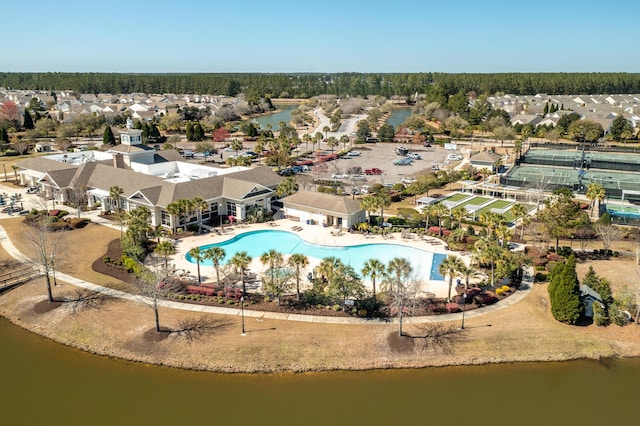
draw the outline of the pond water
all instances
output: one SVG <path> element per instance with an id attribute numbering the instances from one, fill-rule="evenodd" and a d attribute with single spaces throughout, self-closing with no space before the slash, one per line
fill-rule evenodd
<path id="1" fill-rule="evenodd" d="M 62 424 L 66 425 L 191 424 L 286 425 L 369 424 L 374 425 L 455 423 L 497 425 L 593 425 L 633 424 L 636 420 L 637 391 L 640 380 L 640 359 L 509 364 L 484 366 L 327 373 L 238 375 L 187 371 L 124 361 L 94 355 L 66 347 L 28 332 L 0 317 L 2 381 L 0 389 L 2 425 Z"/>
<path id="2" fill-rule="evenodd" d="M 268 114 L 257 117 L 251 120 L 256 122 L 260 125 L 263 130 L 268 128 L 266 127 L 270 124 L 274 130 L 279 128 L 279 124 L 282 120 L 289 125 L 291 118 L 291 112 L 299 107 L 297 104 L 287 104 L 283 105 L 273 105 L 280 111 L 275 113 Z"/>
<path id="3" fill-rule="evenodd" d="M 408 107 L 404 108 L 394 108 L 390 116 L 387 121 L 388 124 L 392 125 L 395 129 L 405 121 L 412 113 L 413 109 Z"/>

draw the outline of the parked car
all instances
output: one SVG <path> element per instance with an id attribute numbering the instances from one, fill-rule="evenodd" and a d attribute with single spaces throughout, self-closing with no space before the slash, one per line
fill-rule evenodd
<path id="1" fill-rule="evenodd" d="M 349 176 L 345 174 L 333 174 L 330 176 L 334 179 L 347 179 Z"/>
<path id="2" fill-rule="evenodd" d="M 193 151 L 189 150 L 184 150 L 182 153 L 183 157 L 186 159 L 190 159 L 194 158 L 195 153 Z"/>
<path id="3" fill-rule="evenodd" d="M 394 160 L 393 164 L 396 165 L 402 166 L 411 165 L 413 160 L 409 158 L 405 157 L 405 158 Z"/>
<path id="4" fill-rule="evenodd" d="M 34 194 L 39 192 L 39 187 L 35 186 L 31 186 L 33 187 L 28 187 L 26 191 L 27 194 Z"/>
<path id="5" fill-rule="evenodd" d="M 352 187 L 351 194 L 354 195 L 360 195 L 360 192 L 357 187 L 356 189 L 355 186 L 353 189 Z"/>
<path id="6" fill-rule="evenodd" d="M 417 153 L 409 153 L 408 152 L 407 157 L 416 160 L 420 160 L 421 158 L 421 156 Z"/>
<path id="7" fill-rule="evenodd" d="M 357 151 L 351 151 L 346 154 L 346 155 L 351 157 L 360 156 L 361 154 L 361 152 Z"/>
<path id="8" fill-rule="evenodd" d="M 416 178 L 404 177 L 401 179 L 401 183 L 406 184 L 411 184 L 416 182 Z"/>
<path id="9" fill-rule="evenodd" d="M 459 161 L 463 159 L 463 158 L 460 154 L 456 154 L 452 153 L 450 154 L 448 154 L 446 159 L 449 161 Z"/>
<path id="10" fill-rule="evenodd" d="M 397 147 L 395 148 L 395 152 L 396 154 L 401 156 L 405 156 L 409 153 L 409 149 L 401 146 L 402 147 Z"/>
<path id="11" fill-rule="evenodd" d="M 373 167 L 375 168 L 367 169 L 365 170 L 365 174 L 368 175 L 379 175 L 383 174 L 383 170 Z"/>
<path id="12" fill-rule="evenodd" d="M 370 191 L 370 186 L 368 185 L 363 185 L 360 189 L 360 193 L 363 194 L 368 194 Z"/>

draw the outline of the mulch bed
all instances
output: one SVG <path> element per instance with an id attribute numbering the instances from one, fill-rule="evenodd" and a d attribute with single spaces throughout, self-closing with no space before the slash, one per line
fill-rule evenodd
<path id="1" fill-rule="evenodd" d="M 44 300 L 40 302 L 39 302 L 33 306 L 33 312 L 37 314 L 43 314 L 51 311 L 60 307 L 63 303 L 62 301 L 58 301 L 54 300 L 53 302 L 49 302 L 48 300 Z"/>
<path id="2" fill-rule="evenodd" d="M 104 262 L 103 257 L 108 256 L 112 259 L 120 259 L 122 255 L 121 245 L 119 239 L 114 239 L 108 244 L 107 252 L 104 256 L 95 260 L 92 265 L 92 269 L 97 272 L 110 276 L 127 283 L 132 284 L 134 283 L 134 274 L 129 273 L 125 270 L 120 269 L 109 266 Z"/>

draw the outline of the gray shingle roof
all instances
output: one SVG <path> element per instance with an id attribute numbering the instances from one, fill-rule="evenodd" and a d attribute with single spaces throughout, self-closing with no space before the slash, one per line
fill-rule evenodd
<path id="1" fill-rule="evenodd" d="M 316 192 L 300 191 L 282 199 L 283 204 L 287 207 L 293 207 L 308 211 L 311 210 L 322 210 L 328 212 L 343 214 L 351 214 L 362 210 L 360 206 L 360 201 L 347 197 Z"/>

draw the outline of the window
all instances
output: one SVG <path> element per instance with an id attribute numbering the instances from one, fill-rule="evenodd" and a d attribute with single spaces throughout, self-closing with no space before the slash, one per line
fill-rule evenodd
<path id="1" fill-rule="evenodd" d="M 171 226 L 171 215 L 165 210 L 161 210 L 161 223 L 162 225 Z"/>
<path id="2" fill-rule="evenodd" d="M 231 202 L 227 202 L 227 215 L 236 216 L 237 216 L 237 206 L 236 204 Z"/>

